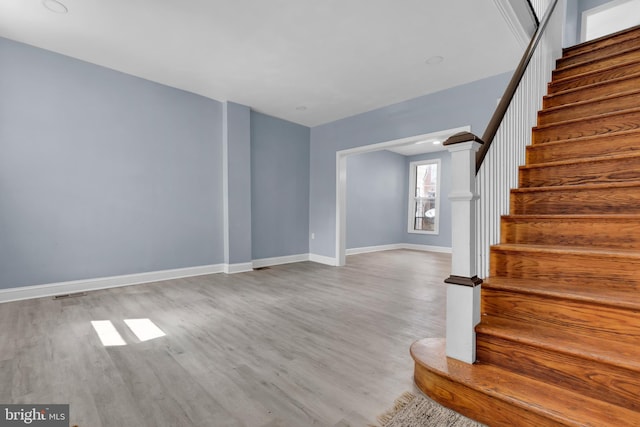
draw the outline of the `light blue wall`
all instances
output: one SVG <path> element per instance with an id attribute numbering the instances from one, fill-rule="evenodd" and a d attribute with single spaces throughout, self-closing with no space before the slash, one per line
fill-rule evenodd
<path id="1" fill-rule="evenodd" d="M 224 233 L 224 264 L 238 264 L 251 262 L 252 245 L 251 220 L 251 135 L 250 128 L 251 112 L 249 107 L 231 102 L 226 102 L 223 106 L 223 179 Z"/>
<path id="2" fill-rule="evenodd" d="M 582 13 L 587 10 L 592 9 L 610 2 L 614 0 L 567 0 L 570 2 L 576 2 L 575 6 L 568 4 L 568 8 L 573 7 L 575 8 L 576 18 L 575 16 L 576 22 L 575 28 L 576 34 L 575 43 L 579 42 L 581 38 L 582 24 Z M 567 17 L 569 22 L 569 14 Z"/>
<path id="3" fill-rule="evenodd" d="M 346 216 L 347 220 L 346 237 L 346 249 L 401 243 L 406 230 L 407 206 L 406 180 L 407 170 L 406 157 L 389 151 L 385 150 L 353 155 L 347 157 L 347 203 Z"/>
<path id="4" fill-rule="evenodd" d="M 311 129 L 310 222 L 310 232 L 315 233 L 315 239 L 310 241 L 310 253 L 335 258 L 336 151 L 417 135 L 470 125 L 474 132 L 482 133 L 496 106 L 497 100 L 502 94 L 512 73 L 505 73 L 424 96 L 316 127 Z"/>
<path id="5" fill-rule="evenodd" d="M 407 231 L 408 205 L 408 200 L 404 205 L 404 233 L 402 243 L 426 245 L 447 248 L 451 248 L 451 204 L 448 196 L 451 192 L 451 177 L 453 173 L 451 166 L 451 155 L 447 150 L 434 153 L 424 154 L 416 156 L 406 157 L 406 163 L 407 171 L 405 178 L 406 197 L 408 198 L 409 184 L 409 166 L 410 162 L 430 159 L 441 159 L 440 203 L 439 234 L 422 234 L 410 233 Z"/>
<path id="6" fill-rule="evenodd" d="M 565 19 L 563 41 L 563 47 L 567 47 L 572 46 L 578 43 L 580 39 L 580 22 L 581 18 L 578 13 L 578 0 L 566 0 L 565 13 Z"/>
<path id="7" fill-rule="evenodd" d="M 580 15 L 585 11 L 602 5 L 610 2 L 614 0 L 578 0 L 578 4 L 579 14 Z"/>
<path id="8" fill-rule="evenodd" d="M 0 229 L 0 288 L 4 288 L 220 263 L 223 258 L 221 144 L 222 105 L 218 102 L 43 50 L 0 38 Z"/>
<path id="9" fill-rule="evenodd" d="M 309 128 L 259 113 L 251 112 L 251 174 L 252 200 L 251 207 L 252 229 L 252 247 L 253 259 L 259 259 L 308 253 L 309 235 Z"/>

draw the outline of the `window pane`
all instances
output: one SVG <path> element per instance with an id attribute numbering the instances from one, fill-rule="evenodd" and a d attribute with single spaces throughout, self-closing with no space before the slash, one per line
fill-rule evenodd
<path id="1" fill-rule="evenodd" d="M 416 231 L 436 231 L 436 225 L 437 189 L 438 167 L 438 163 L 428 163 L 415 165 L 415 179 L 414 198 L 413 229 Z"/>

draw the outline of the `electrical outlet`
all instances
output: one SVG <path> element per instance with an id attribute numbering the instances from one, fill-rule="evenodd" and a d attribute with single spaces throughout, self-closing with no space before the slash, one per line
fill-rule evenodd
<path id="1" fill-rule="evenodd" d="M 312 240 L 315 239 L 315 233 L 311 233 L 311 238 Z"/>

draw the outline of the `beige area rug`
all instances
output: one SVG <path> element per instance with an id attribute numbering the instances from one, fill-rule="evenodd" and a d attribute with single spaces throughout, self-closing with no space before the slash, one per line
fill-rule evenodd
<path id="1" fill-rule="evenodd" d="M 406 392 L 395 401 L 393 408 L 386 413 L 379 416 L 378 421 L 381 427 L 421 427 L 425 426 L 448 427 L 484 427 L 484 425 L 470 419 L 452 410 L 447 408 L 424 396 L 420 395 L 417 396 L 410 392 Z"/>

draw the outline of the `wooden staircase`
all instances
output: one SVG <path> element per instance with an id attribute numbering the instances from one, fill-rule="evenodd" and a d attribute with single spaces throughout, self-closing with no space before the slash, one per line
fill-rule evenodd
<path id="1" fill-rule="evenodd" d="M 415 362 L 415 381 L 419 388 L 435 400 L 466 415 L 491 426 L 640 426 L 640 26 L 564 50 L 563 58 L 559 59 L 527 151 L 526 165 L 520 168 L 519 187 L 511 192 L 510 215 L 501 218 L 501 243 L 490 248 L 490 276 L 482 285 L 481 322 L 477 327 L 477 363 L 470 365 L 445 357 L 443 339 L 427 339 L 416 342 L 411 349 Z"/>

